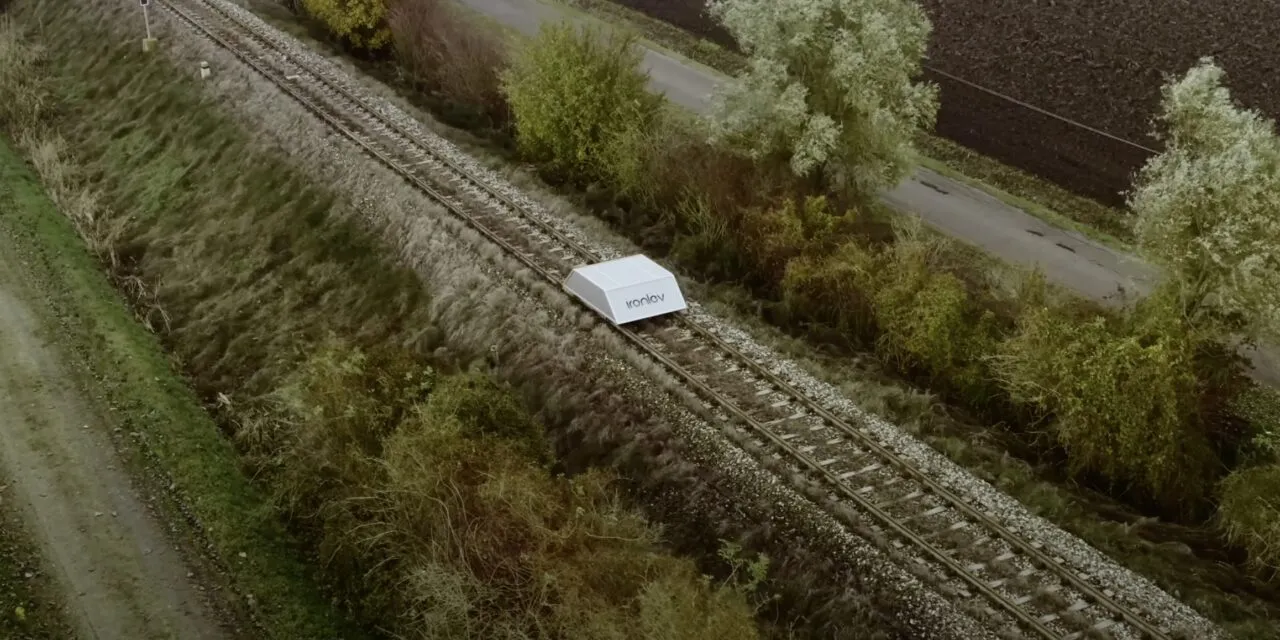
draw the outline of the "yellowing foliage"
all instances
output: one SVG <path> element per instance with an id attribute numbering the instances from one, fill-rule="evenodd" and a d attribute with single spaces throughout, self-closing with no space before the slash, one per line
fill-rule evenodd
<path id="1" fill-rule="evenodd" d="M 329 567 L 352 577 L 340 585 L 343 596 L 366 618 L 376 620 L 397 637 L 409 639 L 461 638 L 508 639 L 606 638 L 620 640 L 751 640 L 759 637 L 747 594 L 768 570 L 765 557 L 750 565 L 751 582 L 712 584 L 691 561 L 664 552 L 660 531 L 622 501 L 613 475 L 596 469 L 568 477 L 551 472 L 545 432 L 505 386 L 481 374 L 440 375 L 389 349 L 367 354 L 330 340 L 302 364 L 291 383 L 276 392 L 278 426 L 269 467 L 280 504 L 311 526 Z"/>
<path id="2" fill-rule="evenodd" d="M 1280 572 L 1280 502 L 1275 497 L 1280 494 L 1280 464 L 1271 464 L 1235 471 L 1223 481 L 1220 508 L 1220 522 L 1230 541 L 1245 548 L 1249 553 L 1250 562 L 1256 567 Z"/>
<path id="3" fill-rule="evenodd" d="M 640 55 L 633 46 L 635 38 L 615 33 L 605 38 L 592 30 L 584 30 L 568 25 L 545 28 L 536 40 L 514 60 L 512 67 L 504 74 L 503 85 L 516 125 L 517 142 L 522 153 L 562 179 L 581 182 L 614 177 L 609 164 L 620 135 L 632 141 L 655 121 L 662 98 L 646 91 L 646 77 L 638 68 Z"/>
<path id="4" fill-rule="evenodd" d="M 304 10 L 310 15 L 324 24 L 331 33 L 358 48 L 371 51 L 381 50 L 391 44 L 391 33 L 386 23 L 388 10 L 386 0 L 301 0 Z"/>
<path id="5" fill-rule="evenodd" d="M 948 248 L 942 239 L 926 234 L 917 220 L 898 224 L 896 242 L 881 255 L 877 265 L 872 300 L 875 320 L 880 332 L 876 347 L 881 356 L 904 370 L 921 370 L 951 390 L 966 394 L 972 401 L 984 397 L 989 386 L 985 358 L 995 346 L 995 318 L 972 298 L 960 278 L 944 269 Z"/>
<path id="6" fill-rule="evenodd" d="M 1205 496 L 1221 464 L 1209 444 L 1196 406 L 1198 381 L 1194 364 L 1197 343 L 1179 313 L 1176 297 L 1165 291 L 1144 302 L 1130 318 L 1115 322 L 1100 316 L 1085 322 L 1072 321 L 1051 307 L 1032 309 L 1020 319 L 1019 332 L 1003 344 L 996 366 L 1013 398 L 1050 410 L 1056 417 L 1055 437 L 1066 450 L 1073 470 L 1097 472 L 1117 483 L 1134 485 L 1171 507 L 1188 507 Z"/>
<path id="7" fill-rule="evenodd" d="M 781 284 L 784 307 L 793 318 L 808 320 L 814 320 L 830 326 L 856 343 L 868 337 L 874 329 L 874 313 L 871 307 L 871 283 L 878 268 L 876 254 L 855 243 L 847 243 L 833 253 L 822 257 L 802 257 L 792 261 L 787 266 Z"/>
<path id="8" fill-rule="evenodd" d="M 778 207 L 768 210 L 753 210 L 748 212 L 740 231 L 744 248 L 758 271 L 772 283 L 782 279 L 788 262 L 802 254 L 825 246 L 829 241 L 841 217 L 830 210 L 827 199 L 823 197 L 807 197 L 799 206 L 794 199 L 787 199 Z"/>

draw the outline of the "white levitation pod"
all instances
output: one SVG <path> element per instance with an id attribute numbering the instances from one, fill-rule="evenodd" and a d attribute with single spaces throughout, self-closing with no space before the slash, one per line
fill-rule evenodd
<path id="1" fill-rule="evenodd" d="M 564 289 L 580 299 L 588 306 L 615 324 L 622 324 L 687 309 L 686 304 L 674 275 L 644 255 L 634 255 L 609 261 L 575 268 L 563 283 Z"/>

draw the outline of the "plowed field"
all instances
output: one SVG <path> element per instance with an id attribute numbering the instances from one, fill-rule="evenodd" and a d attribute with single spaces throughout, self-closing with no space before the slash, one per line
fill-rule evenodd
<path id="1" fill-rule="evenodd" d="M 1223 0 L 1218 2 L 1175 0 L 921 0 L 935 24 L 929 66 L 994 91 L 1148 147 L 1157 146 L 1149 136 L 1164 74 L 1184 72 L 1201 55 L 1212 55 L 1225 67 L 1233 93 L 1245 104 L 1280 118 L 1280 2 L 1269 0 Z M 1115 201 L 1147 154 L 1138 148 L 1076 128 L 932 72 L 928 77 L 942 87 L 943 103 L 938 125 L 939 134 L 1092 196 Z M 727 45 L 730 37 L 704 13 L 705 0 L 615 0 L 625 5 Z"/>

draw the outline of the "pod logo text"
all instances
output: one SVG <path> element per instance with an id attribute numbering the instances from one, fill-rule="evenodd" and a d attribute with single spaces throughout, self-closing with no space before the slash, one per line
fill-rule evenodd
<path id="1" fill-rule="evenodd" d="M 666 294 L 650 294 L 643 297 L 626 301 L 626 307 L 629 309 L 643 306 L 660 302 L 664 300 Z"/>

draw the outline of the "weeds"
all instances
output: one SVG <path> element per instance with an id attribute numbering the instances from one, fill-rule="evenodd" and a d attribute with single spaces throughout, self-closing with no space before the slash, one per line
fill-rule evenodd
<path id="1" fill-rule="evenodd" d="M 97 273 L 100 267 L 119 268 L 112 235 L 121 219 L 112 216 L 55 133 L 74 112 L 69 109 L 26 130 L 12 132 L 27 150 L 32 166 L 46 179 L 42 189 L 24 170 L 5 176 L 5 192 L 14 194 L 16 207 L 1 206 L 3 223 L 35 277 L 42 279 L 72 359 L 92 373 L 97 394 L 85 401 L 101 403 L 103 417 L 118 430 L 128 427 L 131 444 L 121 450 L 124 460 L 145 484 L 160 480 L 154 504 L 200 552 L 197 564 L 209 563 L 221 594 L 257 594 L 252 613 L 237 599 L 221 601 L 244 621 L 253 620 L 254 632 L 268 638 L 325 637 L 366 637 L 333 613 L 313 584 L 304 564 L 293 553 L 292 542 L 275 520 L 263 517 L 267 505 L 240 472 L 239 461 L 155 343 L 131 317 L 119 297 L 129 288 L 143 299 L 134 308 L 136 318 L 152 317 L 154 331 L 169 329 L 167 312 L 155 306 L 154 290 L 139 277 L 114 270 L 110 274 L 119 291 Z M 66 77 L 44 77 L 51 94 L 64 99 Z M 57 35 L 78 41 L 74 21 L 58 21 Z M 56 74 L 64 69 L 62 57 L 50 54 L 48 70 Z M 219 564 L 239 552 L 253 560 Z M 19 16 L 33 10 L 19 4 Z M 16 159 L 5 164 L 21 166 Z"/>
<path id="2" fill-rule="evenodd" d="M 1274 576 L 1280 572 L 1280 504 L 1276 497 L 1280 492 L 1280 463 L 1273 463 L 1235 471 L 1222 482 L 1219 518 L 1227 536 L 1232 542 L 1248 550 L 1250 563 L 1266 576 Z"/>

